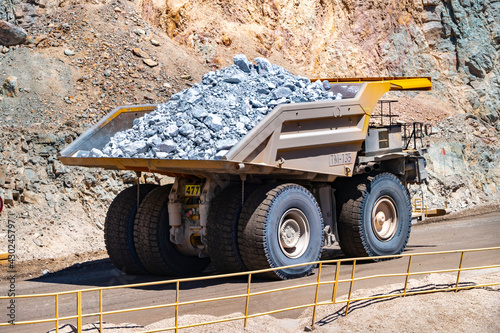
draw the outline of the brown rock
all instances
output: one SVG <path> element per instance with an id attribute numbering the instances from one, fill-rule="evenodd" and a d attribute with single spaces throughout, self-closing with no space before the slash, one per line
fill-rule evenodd
<path id="1" fill-rule="evenodd" d="M 27 44 L 29 44 L 30 45 L 35 43 L 35 38 L 34 40 L 33 36 L 27 36 L 26 43 Z"/>
<path id="2" fill-rule="evenodd" d="M 39 35 L 41 36 L 37 36 L 35 39 L 34 44 L 37 45 L 48 38 L 47 37 L 46 35 Z"/>
<path id="3" fill-rule="evenodd" d="M 68 172 L 68 170 L 61 162 L 57 161 L 56 160 L 53 164 L 53 173 L 57 176 L 64 174 Z"/>
<path id="4" fill-rule="evenodd" d="M 6 174 L 6 169 L 5 165 L 1 165 L 0 168 L 0 186 L 3 186 L 5 184 Z"/>
<path id="5" fill-rule="evenodd" d="M 18 18 L 23 18 L 25 14 L 21 7 L 17 7 L 19 8 L 14 9 L 14 14 L 15 18 L 20 19 Z"/>
<path id="6" fill-rule="evenodd" d="M 150 67 L 154 67 L 158 65 L 159 64 L 151 59 L 143 59 L 143 62 Z"/>
<path id="7" fill-rule="evenodd" d="M 7 46 L 11 46 L 21 44 L 25 42 L 27 37 L 25 30 L 15 25 L 5 21 L 0 20 L 0 44 Z"/>
<path id="8" fill-rule="evenodd" d="M 145 59 L 149 58 L 149 55 L 145 52 L 138 48 L 134 48 L 132 51 L 134 55 L 139 56 L 137 57 L 145 58 Z"/>
<path id="9" fill-rule="evenodd" d="M 5 81 L 3 85 L 3 93 L 8 97 L 14 97 L 18 95 L 19 91 L 19 87 L 17 82 L 17 78 L 14 76 L 9 76 Z"/>
<path id="10" fill-rule="evenodd" d="M 3 200 L 5 205 L 8 205 L 13 206 L 14 204 L 14 200 L 13 195 L 11 190 L 6 190 L 4 196 Z"/>
<path id="11" fill-rule="evenodd" d="M 29 203 L 36 204 L 38 203 L 38 195 L 35 193 L 31 191 L 24 191 L 22 195 L 21 196 L 21 201 L 25 203 Z"/>
<path id="12" fill-rule="evenodd" d="M 6 189 L 14 189 L 15 187 L 15 179 L 11 177 L 7 178 L 6 177 L 3 187 Z"/>
<path id="13" fill-rule="evenodd" d="M 230 46 L 232 42 L 231 38 L 229 36 L 225 35 L 221 38 L 222 43 L 226 46 Z"/>

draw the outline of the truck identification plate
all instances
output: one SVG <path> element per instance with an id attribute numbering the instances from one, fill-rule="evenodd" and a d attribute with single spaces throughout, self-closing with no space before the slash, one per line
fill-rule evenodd
<path id="1" fill-rule="evenodd" d="M 201 185 L 186 185 L 185 190 L 185 196 L 200 196 L 201 192 Z"/>
<path id="2" fill-rule="evenodd" d="M 339 153 L 330 155 L 329 164 L 329 166 L 336 166 L 340 165 L 351 164 L 353 159 L 352 157 L 352 153 L 351 152 L 348 152 L 344 153 Z"/>

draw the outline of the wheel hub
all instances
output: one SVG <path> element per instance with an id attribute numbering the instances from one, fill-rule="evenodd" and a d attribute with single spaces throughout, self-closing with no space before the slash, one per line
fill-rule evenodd
<path id="1" fill-rule="evenodd" d="M 396 206 L 394 202 L 391 198 L 387 196 L 383 196 L 377 200 L 372 211 L 372 225 L 373 231 L 375 235 L 379 240 L 384 241 L 388 241 L 393 238 L 398 228 L 398 224 L 399 222 L 397 214 Z"/>
<path id="2" fill-rule="evenodd" d="M 281 229 L 281 238 L 283 242 L 283 247 L 286 248 L 292 248 L 296 246 L 299 241 L 300 237 L 300 228 L 299 224 L 295 221 L 291 219 L 289 219 L 283 223 L 283 225 Z"/>
<path id="3" fill-rule="evenodd" d="M 279 244 L 282 251 L 288 258 L 298 258 L 306 251 L 309 244 L 310 237 L 309 222 L 306 216 L 300 209 L 292 208 L 285 212 L 281 217 L 278 229 Z"/>

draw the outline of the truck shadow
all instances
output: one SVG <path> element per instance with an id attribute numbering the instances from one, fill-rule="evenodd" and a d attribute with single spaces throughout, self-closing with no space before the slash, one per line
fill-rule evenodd
<path id="1" fill-rule="evenodd" d="M 76 264 L 61 270 L 42 276 L 30 279 L 27 281 L 43 283 L 67 285 L 72 285 L 79 289 L 108 287 L 166 281 L 182 278 L 188 278 L 191 276 L 184 276 L 180 277 L 176 276 L 138 275 L 128 275 L 115 268 L 109 259 L 100 259 Z M 248 280 L 247 275 L 241 276 L 209 279 L 205 280 L 181 282 L 181 290 L 201 288 L 225 284 L 246 284 Z M 132 287 L 146 290 L 175 290 L 176 286 L 174 282 L 167 283 L 149 286 L 142 286 Z M 221 274 L 211 265 L 197 276 L 208 276 Z M 274 281 L 257 277 L 252 280 L 252 284 L 266 283 Z"/>
<path id="2" fill-rule="evenodd" d="M 108 287 L 164 281 L 187 277 L 146 275 L 128 275 L 115 268 L 109 259 L 101 259 L 76 264 L 55 272 L 31 279 L 28 281 L 43 283 L 67 285 L 74 285 L 75 289 L 90 288 Z M 195 281 L 187 281 L 181 283 L 181 290 L 194 289 L 225 284 L 233 284 L 237 285 L 246 284 L 248 280 L 247 275 L 241 276 L 217 278 Z M 347 259 L 339 247 L 325 248 L 321 256 L 321 260 L 326 260 Z M 136 288 L 147 290 L 175 290 L 175 284 L 174 282 L 149 286 L 137 286 Z M 254 275 L 252 279 L 252 284 L 271 283 L 278 283 L 282 286 L 295 280 L 281 281 L 277 281 L 259 277 L 258 275 Z M 220 274 L 213 265 L 211 265 L 197 276 L 212 276 Z M 368 260 L 366 261 L 359 261 L 358 265 L 365 265 L 374 264 L 373 261 Z M 415 245 L 408 246 L 406 252 L 410 252 L 421 246 Z M 311 276 L 299 279 L 300 280 L 311 278 L 316 275 L 315 271 Z M 343 265 L 352 265 L 351 261 L 345 261 Z M 336 264 L 335 263 L 325 265 L 331 267 Z M 434 247 L 426 244 L 424 247 Z"/>

